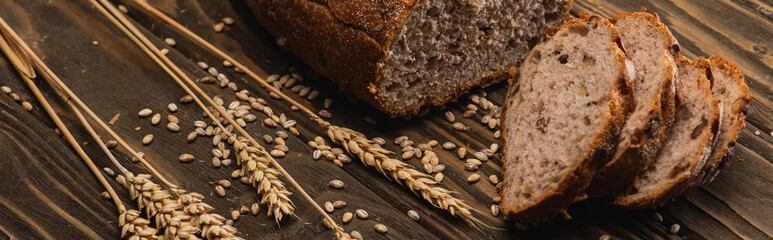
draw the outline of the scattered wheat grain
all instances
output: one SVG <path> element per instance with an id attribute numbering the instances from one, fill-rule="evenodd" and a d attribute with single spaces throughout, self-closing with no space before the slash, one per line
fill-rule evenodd
<path id="1" fill-rule="evenodd" d="M 356 216 L 361 219 L 367 219 L 369 215 L 368 214 L 365 210 L 361 209 L 357 209 L 355 212 Z"/>
<path id="2" fill-rule="evenodd" d="M 499 145 L 496 143 L 492 143 L 489 148 L 490 151 L 493 152 L 497 152 L 499 149 Z"/>
<path id="3" fill-rule="evenodd" d="M 218 23 L 213 26 L 213 30 L 217 33 L 219 33 L 223 31 L 225 27 L 224 23 L 220 22 L 221 23 Z"/>
<path id="4" fill-rule="evenodd" d="M 340 180 L 331 180 L 328 185 L 336 189 L 340 189 L 344 187 L 344 182 Z"/>
<path id="5" fill-rule="evenodd" d="M 465 170 L 470 171 L 477 171 L 479 169 L 478 165 L 471 163 L 466 163 L 464 164 Z"/>
<path id="6" fill-rule="evenodd" d="M 150 144 L 153 140 L 154 137 L 153 134 L 149 134 L 145 136 L 144 136 L 142 140 L 143 144 L 146 145 Z"/>
<path id="7" fill-rule="evenodd" d="M 403 160 L 408 160 L 412 158 L 413 158 L 414 154 L 415 154 L 414 151 L 405 151 L 407 152 L 403 152 L 401 156 Z"/>
<path id="8" fill-rule="evenodd" d="M 491 129 L 495 129 L 499 124 L 499 119 L 493 118 L 488 121 L 488 127 Z"/>
<path id="9" fill-rule="evenodd" d="M 444 180 L 444 176 L 442 172 L 438 172 L 440 173 L 437 173 L 434 177 L 435 182 L 440 183 Z"/>
<path id="10" fill-rule="evenodd" d="M 675 223 L 671 225 L 669 229 L 670 233 L 675 234 L 677 234 L 678 233 L 680 229 L 680 225 L 676 223 Z"/>
<path id="11" fill-rule="evenodd" d="M 325 211 L 329 212 L 327 213 L 332 213 L 334 210 L 335 209 L 332 203 L 328 201 L 324 203 L 324 207 Z"/>
<path id="12" fill-rule="evenodd" d="M 270 118 L 266 118 L 265 120 L 264 118 L 264 125 L 269 126 L 267 127 L 272 127 L 272 128 L 277 126 L 276 120 L 275 122 L 274 120 Z M 267 107 L 266 109 L 268 109 Z"/>
<path id="13" fill-rule="evenodd" d="M 212 76 L 206 76 L 202 78 L 198 81 L 205 84 L 211 84 L 216 82 L 216 79 Z"/>
<path id="14" fill-rule="evenodd" d="M 215 191 L 217 195 L 221 197 L 225 197 L 226 193 L 224 187 L 223 187 L 219 185 L 215 187 Z"/>
<path id="15" fill-rule="evenodd" d="M 355 215 L 350 212 L 347 212 L 343 214 L 342 218 L 342 222 L 345 223 L 349 223 L 353 218 L 354 216 Z"/>
<path id="16" fill-rule="evenodd" d="M 260 205 L 256 202 L 251 205 L 250 210 L 251 214 L 256 216 L 259 213 L 260 209 Z"/>
<path id="17" fill-rule="evenodd" d="M 374 227 L 374 228 L 377 232 L 382 233 L 382 234 L 387 232 L 388 230 L 386 226 L 382 224 L 376 224 Z"/>
<path id="18" fill-rule="evenodd" d="M 275 149 L 270 151 L 270 155 L 276 158 L 281 158 L 285 156 L 285 153 L 282 151 Z"/>
<path id="19" fill-rule="evenodd" d="M 457 150 L 457 154 L 460 159 L 464 159 L 467 153 L 467 152 L 466 148 L 462 147 Z"/>
<path id="20" fill-rule="evenodd" d="M 181 130 L 180 129 L 179 125 L 173 122 L 171 122 L 167 124 L 168 131 L 169 130 L 173 132 L 177 132 Z"/>
<path id="21" fill-rule="evenodd" d="M 480 175 L 478 174 L 473 174 L 469 176 L 467 180 L 469 181 L 467 182 L 473 183 L 477 182 L 480 178 Z"/>
<path id="22" fill-rule="evenodd" d="M 104 170 L 103 171 L 107 174 L 112 177 L 116 174 L 115 173 L 111 168 L 107 167 L 106 167 L 102 169 Z"/>
<path id="23" fill-rule="evenodd" d="M 307 98 L 310 100 L 312 100 L 316 99 L 319 95 L 319 91 L 318 90 L 314 90 L 309 93 Z"/>
<path id="24" fill-rule="evenodd" d="M 198 132 L 194 131 L 188 134 L 186 138 L 187 142 L 193 142 L 197 137 L 199 135 Z"/>
<path id="25" fill-rule="evenodd" d="M 407 214 L 412 220 L 417 221 L 420 219 L 419 213 L 414 210 L 409 210 L 407 213 Z"/>
<path id="26" fill-rule="evenodd" d="M 180 161 L 183 162 L 190 162 L 194 160 L 194 156 L 190 154 L 182 154 L 179 158 Z"/>
<path id="27" fill-rule="evenodd" d="M 176 41 L 172 38 L 165 38 L 164 40 L 165 44 L 166 44 L 173 47 L 174 46 L 176 45 Z"/>
<path id="28" fill-rule="evenodd" d="M 147 108 L 140 110 L 138 114 L 141 117 L 146 117 L 151 115 L 153 111 L 151 109 Z"/>
<path id="29" fill-rule="evenodd" d="M 489 181 L 493 184 L 495 185 L 499 183 L 499 180 L 497 175 L 490 175 L 489 177 Z"/>
<path id="30" fill-rule="evenodd" d="M 116 147 L 118 144 L 119 143 L 115 140 L 112 140 L 112 139 L 105 142 L 106 147 L 111 149 Z"/>
<path id="31" fill-rule="evenodd" d="M 654 212 L 652 215 L 653 219 L 657 220 L 655 221 L 658 222 L 663 222 L 664 218 L 663 219 L 662 215 L 657 212 Z"/>
<path id="32" fill-rule="evenodd" d="M 352 238 L 356 240 L 362 240 L 364 239 L 362 235 L 357 231 L 352 231 L 351 234 Z"/>
<path id="33" fill-rule="evenodd" d="M 447 110 L 444 114 L 446 120 L 451 123 L 454 123 L 456 119 L 454 114 L 452 112 L 448 111 Z"/>
<path id="34" fill-rule="evenodd" d="M 486 161 L 488 160 L 488 156 L 485 153 L 481 152 L 476 152 L 472 155 L 476 158 L 481 161 Z"/>

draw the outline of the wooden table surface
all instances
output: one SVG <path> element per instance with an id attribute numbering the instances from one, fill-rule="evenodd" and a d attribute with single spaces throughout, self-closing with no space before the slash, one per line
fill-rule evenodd
<path id="1" fill-rule="evenodd" d="M 347 206 L 330 214 L 336 219 L 359 208 L 368 210 L 370 218 L 343 225 L 347 231 L 358 230 L 368 239 L 596 239 L 605 234 L 622 239 L 773 239 L 773 136 L 773 2 L 760 0 L 650 1 L 613 0 L 576 0 L 572 14 L 584 11 L 610 17 L 643 7 L 660 15 L 680 42 L 683 54 L 689 57 L 717 55 L 737 63 L 745 75 L 754 98 L 750 105 L 746 128 L 739 137 L 733 164 L 708 185 L 689 191 L 659 209 L 630 211 L 613 208 L 599 201 L 585 201 L 570 207 L 571 220 L 558 219 L 528 230 L 520 230 L 512 224 L 488 213 L 496 188 L 486 180 L 470 185 L 462 162 L 451 152 L 436 148 L 442 163 L 446 164 L 444 185 L 481 212 L 477 216 L 486 223 L 505 230 L 471 228 L 448 214 L 434 208 L 376 171 L 355 161 L 340 168 L 327 161 L 314 161 L 306 142 L 323 133 L 303 114 L 291 110 L 289 104 L 271 99 L 265 90 L 243 75 L 227 71 L 239 87 L 270 101 L 274 110 L 297 120 L 302 136 L 289 138 L 290 153 L 279 161 L 317 202 L 344 200 Z M 215 168 L 209 163 L 211 146 L 207 137 L 188 144 L 185 139 L 195 120 L 203 120 L 200 110 L 192 104 L 180 105 L 181 133 L 172 133 L 137 116 L 138 110 L 148 107 L 167 115 L 166 105 L 179 100 L 185 93 L 167 75 L 84 0 L 0 0 L 0 14 L 74 91 L 105 121 L 121 113 L 113 128 L 136 148 L 141 150 L 164 175 L 185 189 L 204 194 L 217 213 L 227 215 L 232 210 L 255 202 L 257 195 L 252 187 L 235 183 L 223 199 L 214 194 L 215 181 L 229 178 L 235 166 Z M 0 239 L 117 239 L 120 235 L 115 207 L 99 196 L 103 189 L 70 147 L 53 130 L 53 124 L 5 58 L 0 58 L 0 85 L 7 85 L 36 107 L 29 113 L 5 94 L 0 97 Z M 240 0 L 223 1 L 153 0 L 152 4 L 249 66 L 263 75 L 274 73 L 286 74 L 289 66 L 302 65 L 297 59 L 277 48 L 272 37 L 253 20 L 253 16 Z M 329 80 L 319 79 L 302 82 L 322 91 L 320 99 L 301 103 L 322 110 L 322 99 L 333 98 L 332 122 L 364 132 L 369 137 L 381 136 L 391 142 L 396 136 L 405 135 L 418 144 L 434 139 L 443 142 L 450 141 L 473 150 L 479 150 L 495 142 L 492 131 L 480 124 L 481 114 L 471 119 L 457 118 L 472 128 L 466 133 L 455 132 L 443 117 L 444 110 L 433 110 L 428 116 L 409 120 L 387 118 L 363 104 L 351 104 Z M 293 194 L 297 218 L 288 217 L 278 225 L 262 210 L 259 216 L 245 216 L 234 223 L 240 236 L 250 239 L 330 239 L 334 235 L 321 224 L 322 217 L 298 195 Z M 204 61 L 222 69 L 220 60 L 125 0 L 132 17 L 161 45 L 161 38 L 174 37 L 179 45 L 169 53 L 172 59 L 193 75 L 203 76 L 207 74 L 195 66 L 195 61 Z M 60 100 L 54 106 L 100 168 L 111 165 Z M 503 102 L 506 85 L 499 84 L 485 89 L 492 101 L 498 105 Z M 226 16 L 235 18 L 236 24 L 224 33 L 214 33 L 212 25 Z M 263 126 L 257 121 L 246 128 L 254 136 L 273 135 L 278 129 Z M 500 172 L 501 161 L 495 159 L 485 163 L 478 173 L 485 177 Z M 204 88 L 211 95 L 221 95 L 229 102 L 235 99 L 233 92 L 209 85 Z M 469 101 L 464 97 L 457 103 L 448 104 L 447 109 L 459 116 Z M 117 150 L 119 159 L 136 172 L 146 172 L 131 162 L 125 150 Z M 326 186 L 331 179 L 339 179 L 347 183 L 343 190 L 334 190 Z M 191 163 L 181 163 L 176 159 L 182 153 L 191 153 L 198 159 Z M 156 140 L 150 146 L 142 146 L 140 138 L 149 133 L 155 134 Z M 386 235 L 372 230 L 375 223 L 383 223 L 391 229 Z M 135 208 L 126 191 L 111 181 L 121 197 Z M 419 212 L 421 220 L 414 222 L 404 213 L 412 209 Z M 56 99 L 50 87 L 40 82 L 49 99 Z M 671 224 L 680 224 L 681 230 L 676 234 L 668 233 Z M 365 122 L 363 116 L 372 116 L 378 123 L 374 126 Z M 659 223 L 651 216 L 659 212 L 665 220 Z M 308 70 L 302 70 L 307 79 L 313 78 Z M 390 142 L 385 148 L 400 150 Z M 421 164 L 415 159 L 407 162 L 417 166 Z"/>

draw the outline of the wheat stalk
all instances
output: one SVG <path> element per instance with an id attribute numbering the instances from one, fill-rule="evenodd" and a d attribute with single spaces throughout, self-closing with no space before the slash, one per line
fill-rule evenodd
<path id="1" fill-rule="evenodd" d="M 373 141 L 366 138 L 363 134 L 350 129 L 332 125 L 328 125 L 327 130 L 328 137 L 336 143 L 344 147 L 347 152 L 358 157 L 365 165 L 373 167 L 392 180 L 398 182 L 426 200 L 436 207 L 447 211 L 454 216 L 458 216 L 472 224 L 478 222 L 471 214 L 473 208 L 461 200 L 451 195 L 451 191 L 441 187 L 435 186 L 438 184 L 430 176 L 415 169 L 413 166 L 385 155 L 393 153 L 387 149 L 373 147 Z M 319 123 L 323 125 L 326 123 Z"/>
<path id="2" fill-rule="evenodd" d="M 122 229 L 121 237 L 134 240 L 157 239 L 157 229 L 148 226 L 151 222 L 141 217 L 138 210 L 127 210 L 125 206 L 117 195 L 115 191 L 101 174 L 96 166 L 91 159 L 85 152 L 58 115 L 36 85 L 31 79 L 36 77 L 32 62 L 30 53 L 25 51 L 29 48 L 26 45 L 7 24 L 0 16 L 0 25 L 2 32 L 2 37 L 0 37 L 0 47 L 20 74 L 26 84 L 43 107 L 49 116 L 60 130 L 67 141 L 81 158 L 111 197 L 119 213 L 119 225 Z M 9 43 L 13 43 L 13 48 Z"/>
<path id="3" fill-rule="evenodd" d="M 455 216 L 459 216 L 470 224 L 480 222 L 470 214 L 474 210 L 462 200 L 451 195 L 451 191 L 437 186 L 435 182 L 426 175 L 418 171 L 412 166 L 387 156 L 391 152 L 387 150 L 374 148 L 370 146 L 371 141 L 366 138 L 364 134 L 350 129 L 336 126 L 324 120 L 308 108 L 286 95 L 253 72 L 248 68 L 196 34 L 189 30 L 144 1 L 140 0 L 133 0 L 136 4 L 164 22 L 170 25 L 187 36 L 243 71 L 262 86 L 304 112 L 317 122 L 328 134 L 331 140 L 346 148 L 348 152 L 358 157 L 362 162 L 368 166 L 374 167 L 385 175 L 409 188 L 436 207 L 443 209 Z M 343 136 L 348 136 L 348 138 L 335 138 L 335 132 Z M 356 153 L 351 150 L 358 149 Z M 354 145 L 349 146 L 352 141 Z"/>
<path id="4" fill-rule="evenodd" d="M 121 175 L 118 180 L 122 185 L 129 187 L 131 197 L 138 200 L 139 209 L 145 208 L 148 213 L 148 217 L 155 217 L 157 227 L 164 229 L 165 239 L 199 239 L 195 234 L 199 232 L 208 239 L 242 239 L 234 236 L 236 229 L 231 226 L 224 226 L 222 222 L 224 218 L 216 214 L 208 214 L 213 208 L 202 202 L 203 196 L 197 193 L 184 194 L 183 190 L 172 189 L 181 198 L 176 200 L 165 190 L 150 180 L 150 175 L 141 174 L 136 177 L 118 162 L 95 131 L 84 117 L 80 110 L 70 101 L 71 97 L 77 99 L 75 95 L 67 96 L 65 92 L 72 92 L 52 72 L 0 18 L 5 35 L 10 35 L 25 58 L 21 58 L 14 53 L 8 57 L 12 59 L 23 59 L 31 62 L 27 64 L 19 64 L 23 77 L 28 80 L 28 76 L 34 76 L 34 69 L 24 66 L 36 66 L 42 68 L 46 80 L 55 79 L 57 83 L 52 83 L 55 92 L 64 100 L 97 143 L 118 169 L 128 177 L 129 181 Z M 139 211 L 126 209 L 110 185 L 105 185 L 119 210 L 119 224 L 122 228 L 122 236 L 131 239 L 157 239 L 155 235 L 158 230 L 147 225 L 151 222 L 139 216 Z M 59 119 L 50 107 L 45 98 L 39 100 L 55 120 L 59 124 Z M 85 153 L 81 155 L 97 175 L 98 171 Z M 40 98 L 43 98 L 33 81 L 27 81 L 30 87 Z M 71 134 L 64 125 L 58 124 L 58 126 L 66 137 L 72 138 Z M 80 155 L 82 150 L 78 144 L 72 139 L 72 143 Z M 90 112 L 91 110 L 84 103 L 83 108 Z M 117 140 L 123 141 L 120 136 L 114 135 Z M 93 117 L 95 121 L 102 122 L 99 118 Z M 4 42 L 0 41 L 0 46 L 4 46 Z M 137 152 L 129 147 L 130 152 Z M 103 179 L 100 173 L 97 178 Z"/>
<path id="5" fill-rule="evenodd" d="M 0 24 L 4 36 L 10 42 L 15 43 L 13 51 L 17 51 L 18 53 L 13 52 L 8 56 L 25 61 L 20 63 L 21 71 L 30 78 L 35 78 L 35 74 L 32 68 L 33 65 L 38 68 L 45 76 L 44 80 L 48 82 L 51 87 L 62 97 L 65 102 L 72 100 L 79 106 L 94 120 L 114 138 L 118 141 L 120 145 L 129 150 L 132 155 L 139 160 L 139 162 L 155 176 L 160 179 L 163 183 L 171 188 L 177 187 L 167 180 L 152 166 L 141 156 L 135 151 L 113 131 L 92 111 L 69 89 L 27 45 L 0 17 Z M 20 59 L 18 56 L 24 56 Z"/>
<path id="6" fill-rule="evenodd" d="M 243 136 L 274 166 L 279 173 L 284 176 L 309 203 L 330 222 L 337 236 L 348 236 L 341 227 L 337 226 L 334 221 L 303 189 L 265 149 L 256 141 L 219 106 L 185 74 L 155 46 L 127 19 L 109 2 L 105 0 L 90 0 L 90 2 L 102 12 L 112 23 L 118 27 L 137 45 L 175 80 L 188 94 L 192 96 L 197 103 L 205 112 L 226 134 L 230 134 L 219 122 L 203 104 L 199 99 L 197 95 L 190 90 L 188 86 L 193 88 L 215 109 Z M 266 198 L 270 201 L 277 201 L 271 205 L 277 222 L 281 220 L 281 215 L 275 213 L 291 213 L 294 208 L 288 199 L 282 199 L 277 195 L 273 195 L 277 197 L 272 197 Z M 279 188 L 285 188 L 281 184 L 271 184 L 270 188 L 276 188 L 273 193 L 281 193 L 286 196 L 290 192 Z M 251 176 L 250 179 L 258 179 L 258 176 Z M 186 83 L 183 83 L 180 78 L 184 79 Z M 277 183 L 281 183 L 280 181 L 276 180 Z M 229 139 L 233 137 L 229 135 Z"/>
<path id="7" fill-rule="evenodd" d="M 192 96 L 197 103 L 220 129 L 225 133 L 228 138 L 233 138 L 231 131 L 224 127 L 220 122 L 195 94 L 182 82 L 181 77 L 187 80 L 187 76 L 180 72 L 176 73 L 171 71 L 170 67 L 177 67 L 165 64 L 161 59 L 168 60 L 161 54 L 154 54 L 158 49 L 154 46 L 141 41 L 143 37 L 139 31 L 132 31 L 126 21 L 120 22 L 116 15 L 111 6 L 108 6 L 109 2 L 102 2 L 98 3 L 92 0 L 92 4 L 106 16 L 128 36 L 152 58 L 182 87 Z M 277 193 L 282 193 L 285 198 L 290 195 L 281 181 L 277 180 L 272 184 L 258 190 L 258 194 L 274 192 Z M 276 212 L 283 212 L 286 214 L 292 214 L 292 211 L 286 211 L 294 208 L 290 200 L 281 202 L 284 204 L 276 204 L 280 202 L 274 202 L 270 204 L 271 208 L 270 214 Z M 251 171 L 241 172 L 242 176 L 246 176 L 252 180 L 260 179 L 259 177 L 279 170 L 267 167 L 260 169 L 264 171 Z M 240 128 L 226 112 L 223 111 L 221 106 L 216 105 L 208 96 L 202 94 L 219 113 L 223 117 L 230 120 L 232 126 Z M 261 151 L 266 152 L 259 144 L 254 143 L 253 147 Z M 278 223 L 282 219 L 282 215 L 274 215 L 275 219 Z M 265 186 L 254 182 L 252 183 L 256 186 Z M 242 135 L 249 136 L 246 132 L 242 130 Z"/>

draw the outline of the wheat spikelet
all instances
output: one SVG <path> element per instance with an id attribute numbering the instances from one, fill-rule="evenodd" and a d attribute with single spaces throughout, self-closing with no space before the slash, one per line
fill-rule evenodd
<path id="1" fill-rule="evenodd" d="M 261 149 L 262 147 L 249 146 L 249 140 L 243 137 L 239 137 L 233 144 L 237 154 L 237 159 L 241 167 L 240 173 L 242 177 L 248 177 L 250 181 L 262 197 L 260 203 L 268 205 L 269 209 L 268 214 L 273 214 L 277 223 L 281 220 L 284 215 L 292 215 L 294 210 L 294 206 L 288 197 L 292 194 L 284 186 L 284 185 L 278 178 L 280 172 L 275 169 L 268 166 L 271 161 L 267 158 L 265 150 Z"/>
<path id="2" fill-rule="evenodd" d="M 134 209 L 123 211 L 119 216 L 119 225 L 122 228 L 121 237 L 131 240 L 143 240 L 160 239 L 156 234 L 158 230 L 147 225 L 151 223 L 149 220 L 145 219 L 140 216 L 140 212 Z"/>
<path id="3" fill-rule="evenodd" d="M 467 204 L 462 200 L 451 195 L 451 191 L 441 187 L 436 186 L 437 183 L 428 175 L 417 170 L 412 166 L 396 159 L 391 158 L 386 155 L 393 152 L 382 148 L 376 148 L 372 146 L 372 141 L 366 138 L 363 134 L 347 128 L 335 126 L 323 121 L 317 121 L 327 129 L 328 137 L 334 142 L 344 147 L 350 154 L 355 155 L 367 166 L 375 167 L 379 171 L 386 176 L 406 187 L 429 202 L 434 206 L 447 211 L 453 215 L 460 217 L 471 224 L 480 222 L 471 215 L 473 210 L 471 206 Z"/>
<path id="4" fill-rule="evenodd" d="M 205 197 L 198 193 L 189 193 L 185 194 L 181 194 L 179 198 L 179 204 L 183 207 L 183 211 L 192 217 L 192 221 L 195 225 L 196 228 L 201 230 L 201 235 L 207 239 L 212 240 L 240 240 L 241 238 L 235 236 L 237 229 L 232 226 L 223 224 L 225 219 L 223 216 L 216 214 L 210 214 L 209 211 L 213 210 L 213 208 L 201 200 Z"/>
<path id="5" fill-rule="evenodd" d="M 155 219 L 156 226 L 164 231 L 164 239 L 200 239 L 196 235 L 200 230 L 193 221 L 191 215 L 184 211 L 181 203 L 172 196 L 168 191 L 163 189 L 151 180 L 151 175 L 145 174 L 139 174 L 135 176 L 129 171 L 125 177 L 121 176 L 118 177 L 118 182 L 128 189 L 131 198 L 136 200 L 140 210 L 145 209 L 148 219 Z"/>

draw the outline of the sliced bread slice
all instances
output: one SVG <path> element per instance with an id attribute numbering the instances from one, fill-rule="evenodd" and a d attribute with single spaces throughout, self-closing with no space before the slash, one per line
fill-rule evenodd
<path id="1" fill-rule="evenodd" d="M 613 204 L 619 206 L 627 208 L 643 208 L 661 205 L 678 194 L 684 191 L 697 176 L 711 153 L 714 137 L 718 130 L 721 111 L 718 101 L 712 97 L 707 71 L 709 71 L 709 62 L 704 58 L 700 58 L 692 62 L 680 57 L 677 61 L 678 75 L 676 81 L 677 95 L 681 103 L 677 110 L 673 127 L 659 152 L 656 155 L 655 160 L 645 171 L 638 175 L 633 184 L 625 191 L 614 197 Z"/>
<path id="2" fill-rule="evenodd" d="M 746 110 L 747 105 L 752 98 L 744 79 L 743 75 L 735 64 L 718 57 L 710 57 L 711 72 L 713 76 L 712 91 L 712 96 L 722 103 L 722 110 L 723 114 L 716 143 L 708 160 L 701 173 L 696 181 L 696 185 L 701 185 L 710 182 L 718 173 L 720 169 L 729 164 L 732 157 L 736 139 L 745 126 Z"/>
<path id="3" fill-rule="evenodd" d="M 651 163 L 670 129 L 673 122 L 675 111 L 675 87 L 673 83 L 677 73 L 674 56 L 679 50 L 677 42 L 666 26 L 661 23 L 657 15 L 643 12 L 623 14 L 610 20 L 621 34 L 622 42 L 628 57 L 632 62 L 636 70 L 636 74 L 633 80 L 634 97 L 636 106 L 635 110 L 627 120 L 621 132 L 615 154 L 609 162 L 597 172 L 586 192 L 591 197 L 600 197 L 609 195 L 631 185 L 636 175 L 644 170 Z"/>
<path id="4" fill-rule="evenodd" d="M 518 80 L 509 89 L 503 113 L 504 146 L 503 185 L 499 190 L 502 197 L 500 208 L 503 213 L 523 223 L 536 223 L 550 220 L 556 215 L 563 212 L 587 187 L 596 170 L 602 166 L 614 149 L 615 139 L 627 116 L 633 109 L 633 99 L 630 81 L 633 69 L 623 52 L 619 33 L 607 19 L 593 15 L 571 20 L 556 31 L 552 38 L 534 48 L 528 55 L 520 69 Z"/>

